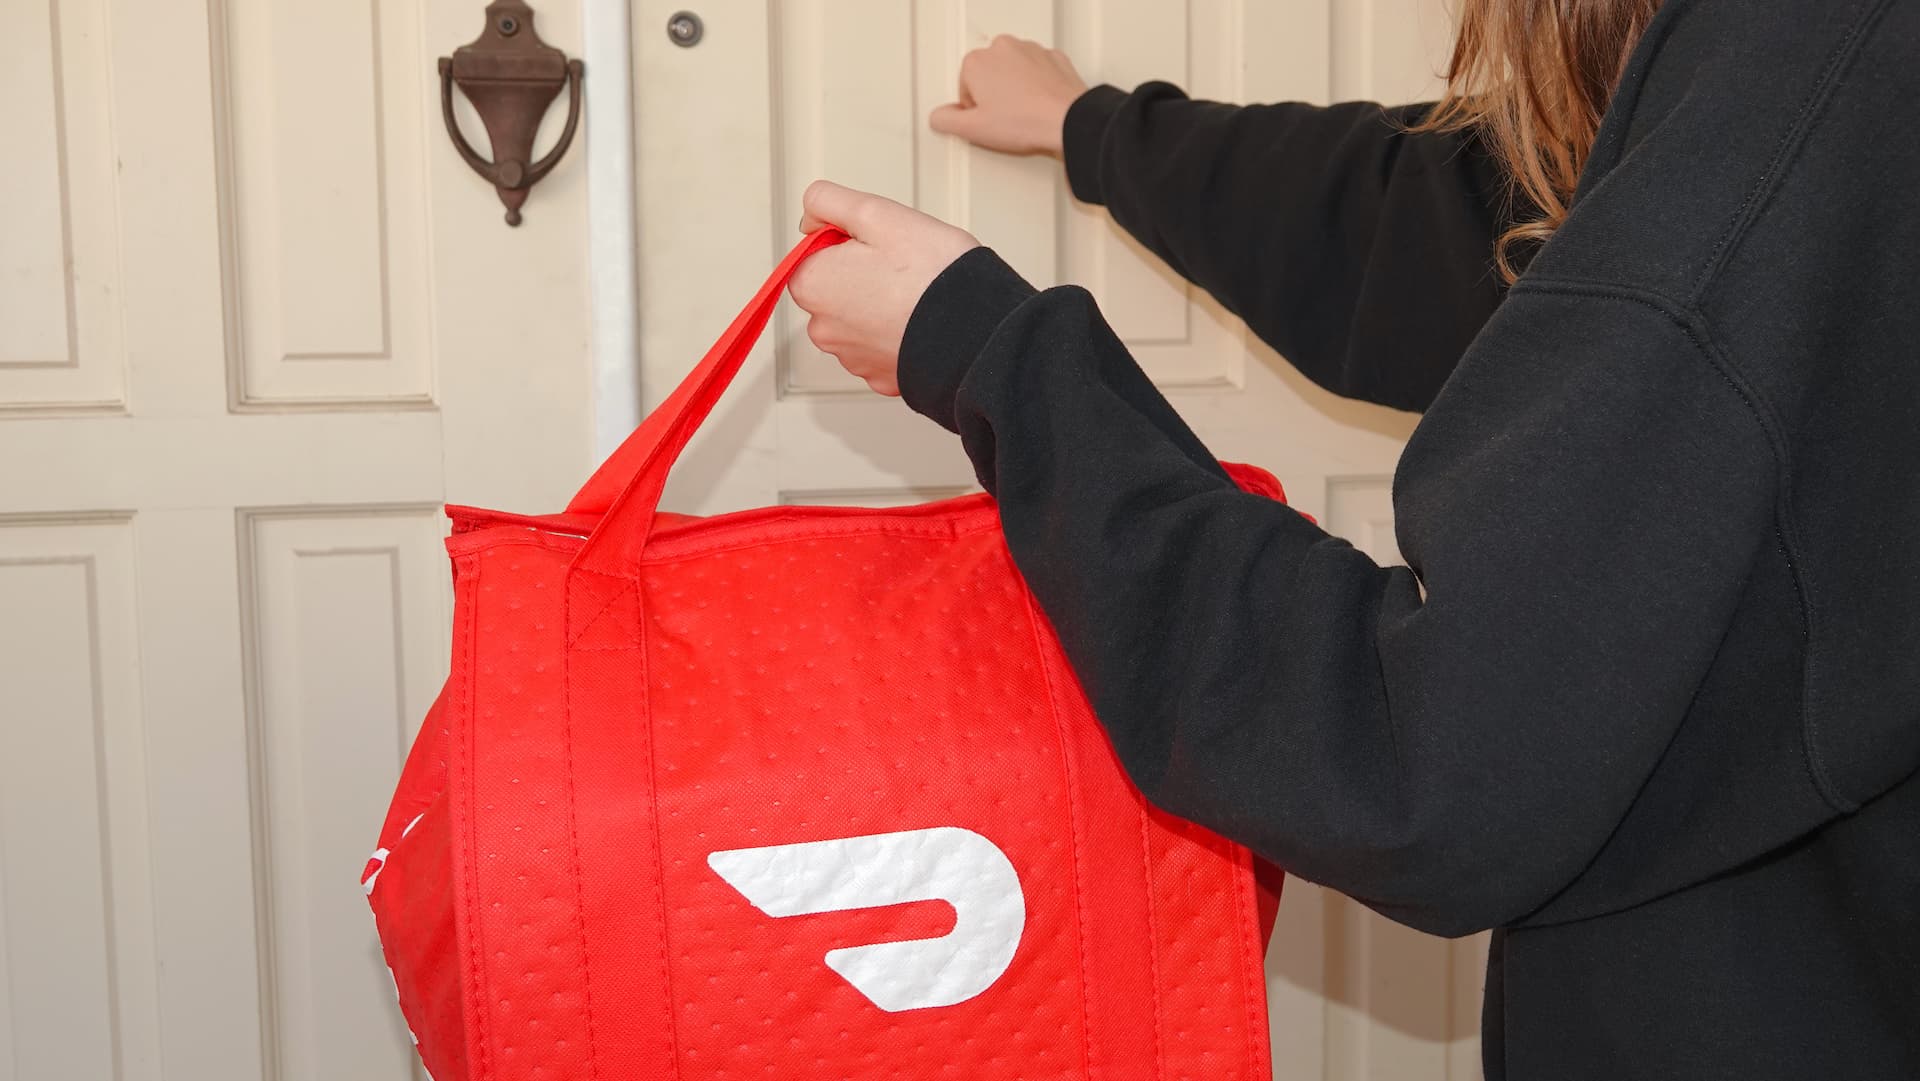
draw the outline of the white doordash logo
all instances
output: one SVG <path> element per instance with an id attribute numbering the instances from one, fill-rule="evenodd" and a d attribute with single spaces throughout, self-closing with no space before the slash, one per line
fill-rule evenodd
<path id="1" fill-rule="evenodd" d="M 937 900 L 951 903 L 956 915 L 953 931 L 941 937 L 836 949 L 825 953 L 825 964 L 881 1009 L 891 1012 L 952 1005 L 979 995 L 1004 973 L 1016 952 L 1025 924 L 1024 899 L 1015 869 L 1001 850 L 981 834 L 954 826 L 711 853 L 706 861 L 719 876 L 768 916 L 783 917 Z"/>

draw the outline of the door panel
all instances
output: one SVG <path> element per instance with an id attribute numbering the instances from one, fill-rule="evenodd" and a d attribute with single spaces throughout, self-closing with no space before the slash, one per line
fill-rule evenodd
<path id="1" fill-rule="evenodd" d="M 1090 80 L 1127 84 L 1169 78 L 1197 95 L 1228 100 L 1412 100 L 1435 93 L 1451 27 L 1438 0 L 1125 2 L 1121 0 L 712 0 L 699 8 L 708 32 L 696 49 L 673 46 L 663 28 L 681 4 L 640 0 L 633 8 L 642 388 L 650 406 L 674 386 L 797 233 L 799 191 L 820 175 L 888 195 L 971 229 L 1038 285 L 1070 281 L 1088 286 L 1135 356 L 1219 455 L 1272 467 L 1296 504 L 1381 559 L 1395 562 L 1390 491 L 1394 464 L 1414 417 L 1339 400 L 1306 382 L 1203 293 L 1186 285 L 1093 208 L 1073 203 L 1055 162 L 985 153 L 928 131 L 925 114 L 951 98 L 962 54 L 1003 32 L 1060 44 Z M 703 514 L 774 502 L 882 505 L 936 498 L 972 488 L 971 471 L 952 436 L 860 386 L 806 341 L 803 320 L 787 305 L 669 485 L 667 505 Z M 1450 943 L 1398 928 L 1345 899 L 1298 882 L 1289 886 L 1268 968 L 1278 1078 L 1477 1078 L 1477 1005 L 1482 943 Z"/>
<path id="2" fill-rule="evenodd" d="M 231 235 L 227 296 L 233 325 L 235 401 L 244 407 L 432 404 L 427 248 L 427 119 L 436 119 L 437 84 L 418 11 L 409 5 L 249 3 L 221 3 L 215 32 L 223 63 L 216 74 L 227 106 L 226 191 Z"/>
<path id="3" fill-rule="evenodd" d="M 0 205 L 0 336 L 0 414 L 46 409 L 120 409 L 124 400 L 125 359 L 122 332 L 120 261 L 121 225 L 116 206 L 112 123 L 103 33 L 106 0 L 61 0 L 55 3 L 22 4 L 10 20 L 7 64 L 0 66 L 0 93 L 9 106 L 0 112 L 0 145 L 10 146 L 8 194 Z"/>
<path id="4" fill-rule="evenodd" d="M 367 975 L 385 976 L 362 910 L 340 902 L 340 867 L 365 862 L 367 815 L 383 810 L 414 732 L 445 677 L 450 609 L 438 506 L 240 512 L 242 601 L 252 699 L 248 732 L 255 802 L 256 902 L 265 926 L 262 982 L 283 1081 L 321 1081 L 345 1077 L 400 1081 L 412 1074 L 408 1042 L 389 990 Z"/>
<path id="5" fill-rule="evenodd" d="M 8 861 L 0 885 L 0 957 L 8 977 L 0 994 L 0 1062 L 10 1062 L 21 1078 L 114 1076 L 116 1058 L 125 1058 L 124 1077 L 153 1077 L 157 1058 L 156 968 L 144 767 L 147 732 L 137 686 L 134 553 L 128 519 L 120 514 L 59 518 L 0 517 L 0 613 L 37 613 L 36 620 L 0 619 L 0 683 L 10 700 L 34 704 L 0 725 L 0 850 Z M 81 1033 L 104 1034 L 106 1039 L 74 1040 Z"/>

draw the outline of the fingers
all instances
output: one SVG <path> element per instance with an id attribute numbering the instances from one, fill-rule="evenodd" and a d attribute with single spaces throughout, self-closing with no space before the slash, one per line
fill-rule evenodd
<path id="1" fill-rule="evenodd" d="M 845 283 L 859 276 L 861 269 L 857 243 L 846 243 L 818 251 L 799 265 L 788 281 L 787 291 L 796 306 L 811 316 L 808 327 L 809 334 L 818 344 L 822 339 L 815 336 L 816 332 L 831 334 L 834 317 L 847 302 Z"/>
<path id="2" fill-rule="evenodd" d="M 978 136 L 983 134 L 981 113 L 976 109 L 960 104 L 947 104 L 934 109 L 929 116 L 929 126 L 937 133 L 957 136 L 972 142 L 979 142 Z"/>
<path id="3" fill-rule="evenodd" d="M 838 360 L 844 369 L 881 395 L 896 397 L 900 395 L 896 373 L 891 364 L 853 343 L 848 327 L 838 320 L 826 315 L 813 315 L 807 323 L 807 336 L 816 348 Z"/>
<path id="4" fill-rule="evenodd" d="M 809 339 L 816 348 L 831 355 L 836 355 L 844 340 L 835 331 L 835 325 L 832 319 L 823 315 L 813 315 L 807 322 L 807 334 Z"/>
<path id="5" fill-rule="evenodd" d="M 888 209 L 899 205 L 880 196 L 858 191 L 826 180 L 816 180 L 808 186 L 802 198 L 803 218 L 802 231 L 809 232 L 826 225 L 837 226 L 856 238 L 871 234 L 879 227 Z"/>
<path id="6" fill-rule="evenodd" d="M 836 283 L 848 280 L 858 272 L 854 262 L 857 246 L 854 242 L 819 250 L 799 265 L 788 281 L 787 292 L 797 306 L 819 320 L 824 310 L 844 300 Z M 814 329 L 810 322 L 809 333 Z"/>
<path id="7" fill-rule="evenodd" d="M 973 113 L 976 103 L 971 84 L 986 49 L 974 49 L 964 55 L 960 63 L 956 98 L 955 102 L 935 108 L 929 116 L 930 127 L 937 133 L 954 135 L 971 140 L 969 133 L 977 128 L 969 122 L 977 118 Z"/>
<path id="8" fill-rule="evenodd" d="M 823 179 L 814 181 L 803 191 L 802 202 L 803 215 L 800 228 L 803 233 L 810 233 L 828 225 L 838 226 L 855 235 L 853 218 L 860 193 Z"/>
<path id="9" fill-rule="evenodd" d="M 812 313 L 820 307 L 823 299 L 817 287 L 819 267 L 815 261 L 827 253 L 818 253 L 811 259 L 801 264 L 790 278 L 787 287 L 788 294 L 796 305 L 804 311 Z M 809 334 L 813 329 L 809 323 Z"/>

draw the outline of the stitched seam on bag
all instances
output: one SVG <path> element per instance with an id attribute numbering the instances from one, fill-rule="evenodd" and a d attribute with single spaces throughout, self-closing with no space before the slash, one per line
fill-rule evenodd
<path id="1" fill-rule="evenodd" d="M 453 713 L 456 720 L 464 720 L 466 751 L 464 786 L 467 790 L 469 814 L 466 831 L 467 851 L 465 860 L 470 880 L 464 893 L 468 915 L 468 968 L 469 972 L 468 1003 L 474 1028 L 467 1043 L 478 1053 L 477 1074 L 483 1078 L 491 1076 L 492 1051 L 488 1035 L 487 1003 L 492 1000 L 486 989 L 483 936 L 477 889 L 478 815 L 471 813 L 477 804 L 476 768 L 477 719 L 473 683 L 477 669 L 477 636 L 474 631 L 479 592 L 477 584 L 481 560 L 471 559 L 467 603 L 462 606 L 461 618 L 465 633 L 462 640 L 467 655 L 461 681 L 461 708 Z"/>
<path id="2" fill-rule="evenodd" d="M 889 524 L 857 529 L 837 529 L 826 531 L 780 531 L 775 535 L 758 537 L 727 545 L 656 556 L 644 556 L 640 562 L 643 567 L 664 566 L 712 556 L 729 554 L 744 550 L 758 549 L 796 541 L 866 536 L 881 536 L 925 540 L 956 540 L 997 530 L 1000 522 L 995 518 L 964 527 L 944 526 L 939 528 L 915 529 Z"/>
<path id="3" fill-rule="evenodd" d="M 1251 852 L 1243 847 L 1221 839 L 1235 857 L 1234 864 L 1239 873 L 1235 875 L 1235 921 L 1239 932 L 1241 963 L 1235 967 L 1245 1030 L 1239 1042 L 1245 1051 L 1249 1081 L 1259 1076 L 1259 1064 L 1255 1049 L 1255 1034 L 1263 1028 L 1266 1019 L 1256 1007 L 1248 982 L 1248 972 L 1261 969 L 1262 958 L 1252 945 L 1259 936 L 1259 925 Z"/>
<path id="4" fill-rule="evenodd" d="M 672 987 L 670 934 L 664 884 L 666 862 L 661 824 L 657 759 L 649 651 L 647 647 L 647 618 L 639 583 L 637 579 L 634 583 L 640 695 L 644 702 L 646 712 L 645 731 L 650 810 L 658 870 L 653 875 L 656 909 L 660 917 L 660 961 L 661 983 L 666 1000 L 669 1059 L 674 1079 L 681 1078 L 676 1001 Z"/>
<path id="5" fill-rule="evenodd" d="M 1143 877 L 1148 925 L 1148 951 L 1152 1016 L 1151 1033 L 1156 1077 L 1164 1081 L 1166 1074 L 1166 1065 L 1160 1042 L 1160 1030 L 1163 1019 L 1163 1009 L 1160 992 L 1160 972 L 1158 962 L 1157 916 L 1152 868 L 1151 839 L 1151 821 L 1148 811 L 1136 795 L 1136 812 L 1140 829 Z"/>
<path id="6" fill-rule="evenodd" d="M 634 596 L 634 619 L 639 620 L 639 591 L 638 580 L 625 581 L 625 586 L 609 599 L 587 626 L 574 638 L 574 642 L 581 641 L 594 626 L 608 619 L 615 603 L 630 593 Z M 629 629 L 623 627 L 623 639 L 612 644 L 575 646 L 581 652 L 618 652 L 638 649 L 640 645 L 640 629 L 636 626 Z"/>
<path id="7" fill-rule="evenodd" d="M 478 554 L 502 547 L 532 547 L 561 552 L 572 553 L 578 551 L 583 538 L 577 535 L 544 533 L 529 528 L 508 530 L 502 526 L 472 533 L 451 535 L 446 540 L 446 548 L 450 556 L 455 557 Z M 490 531 L 500 535 L 487 536 Z"/>
<path id="8" fill-rule="evenodd" d="M 643 556 L 640 566 L 666 565 L 713 555 L 719 555 L 794 541 L 864 536 L 884 536 L 926 540 L 959 539 L 999 529 L 998 517 L 988 517 L 977 523 L 958 525 L 937 521 L 922 524 L 916 521 L 885 522 L 835 523 L 830 527 L 818 528 L 783 529 L 780 523 L 770 523 L 763 527 L 768 533 L 711 547 L 696 547 L 681 551 L 671 551 L 688 542 L 673 536 L 652 543 L 651 548 L 669 548 L 669 554 Z M 464 545 L 456 555 L 480 553 L 498 547 L 533 547 L 560 552 L 577 553 L 585 539 L 577 535 L 540 533 L 529 529 Z M 968 512 L 968 518 L 979 512 Z"/>
<path id="9" fill-rule="evenodd" d="M 999 516 L 991 504 L 982 509 L 953 512 L 931 517 L 918 516 L 802 519 L 771 519 L 766 521 L 731 524 L 724 528 L 689 527 L 685 530 L 670 530 L 665 536 L 650 540 L 644 562 L 716 552 L 726 552 L 794 539 L 826 539 L 875 535 L 940 538 L 997 528 Z M 657 558 L 650 553 L 665 548 L 673 554 Z"/>
<path id="10" fill-rule="evenodd" d="M 578 829 L 578 802 L 576 789 L 573 726 L 574 698 L 572 693 L 574 661 L 570 656 L 562 667 L 564 718 L 563 727 L 566 815 L 574 893 L 576 931 L 580 950 L 582 1009 L 587 1045 L 588 1075 L 590 1080 L 598 1078 L 598 1051 L 592 1001 L 590 965 L 582 880 L 581 848 Z M 570 608 L 572 601 L 570 592 L 566 602 Z"/>
<path id="11" fill-rule="evenodd" d="M 747 536 L 734 542 L 723 538 L 701 544 L 699 538 L 664 537 L 656 546 L 671 549 L 677 545 L 693 546 L 685 555 L 735 551 L 743 547 L 754 547 L 796 539 L 829 539 L 877 535 L 883 535 L 937 539 L 988 530 L 998 525 L 997 516 L 981 514 L 979 522 L 961 525 L 949 520 L 904 519 L 896 521 L 837 521 L 805 526 L 787 522 L 774 522 L 740 528 Z M 682 553 L 676 553 L 661 559 L 678 559 Z"/>
<path id="12" fill-rule="evenodd" d="M 1249 877 L 1236 873 L 1233 877 L 1230 892 L 1232 911 L 1232 924 L 1235 930 L 1237 960 L 1233 966 L 1236 997 L 1240 1008 L 1242 1025 L 1246 1025 L 1251 1017 L 1251 1008 L 1246 981 L 1246 970 L 1252 959 L 1247 933 L 1246 887 Z M 1205 846 L 1218 857 L 1223 847 L 1237 872 L 1242 865 L 1240 848 L 1237 844 L 1216 836 L 1207 838 L 1214 843 Z M 1239 1043 L 1245 1054 L 1245 1065 L 1251 1068 L 1253 1061 L 1253 1052 L 1249 1033 L 1241 1033 Z M 1198 831 L 1190 826 L 1188 840 L 1196 840 L 1192 835 Z"/>
<path id="13" fill-rule="evenodd" d="M 585 570 L 575 570 L 570 573 L 581 577 L 591 577 L 618 583 L 617 587 L 601 602 L 577 629 L 573 629 L 571 614 L 573 603 L 573 591 L 569 589 L 568 596 L 567 645 L 571 647 L 585 636 L 589 630 L 603 618 L 611 607 L 630 590 L 635 588 L 632 580 L 623 577 Z M 621 649 L 633 647 L 629 644 L 596 648 L 602 649 Z"/>
<path id="14" fill-rule="evenodd" d="M 1079 790 L 1066 730 L 1060 697 L 1052 674 L 1052 656 L 1040 631 L 1039 617 L 1032 594 L 1022 583 L 1021 588 L 1030 632 L 1053 720 L 1066 782 L 1065 805 L 1075 869 L 1075 902 L 1076 940 L 1080 971 L 1081 1040 L 1082 1068 L 1085 1076 L 1092 1079 L 1091 1028 L 1087 997 L 1090 984 L 1086 937 L 1087 931 L 1086 892 L 1079 821 L 1073 805 Z"/>

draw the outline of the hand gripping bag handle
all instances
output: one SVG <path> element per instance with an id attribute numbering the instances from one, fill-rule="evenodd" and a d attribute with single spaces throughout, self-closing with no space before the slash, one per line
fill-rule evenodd
<path id="1" fill-rule="evenodd" d="M 846 232 L 830 227 L 808 235 L 790 251 L 698 365 L 593 474 L 568 504 L 568 513 L 601 514 L 601 520 L 571 563 L 574 579 L 583 573 L 612 579 L 632 575 L 651 532 L 666 480 L 675 461 L 737 374 L 766 325 L 786 285 L 799 264 L 815 252 L 848 240 Z M 582 629 L 570 615 L 570 637 Z"/>

